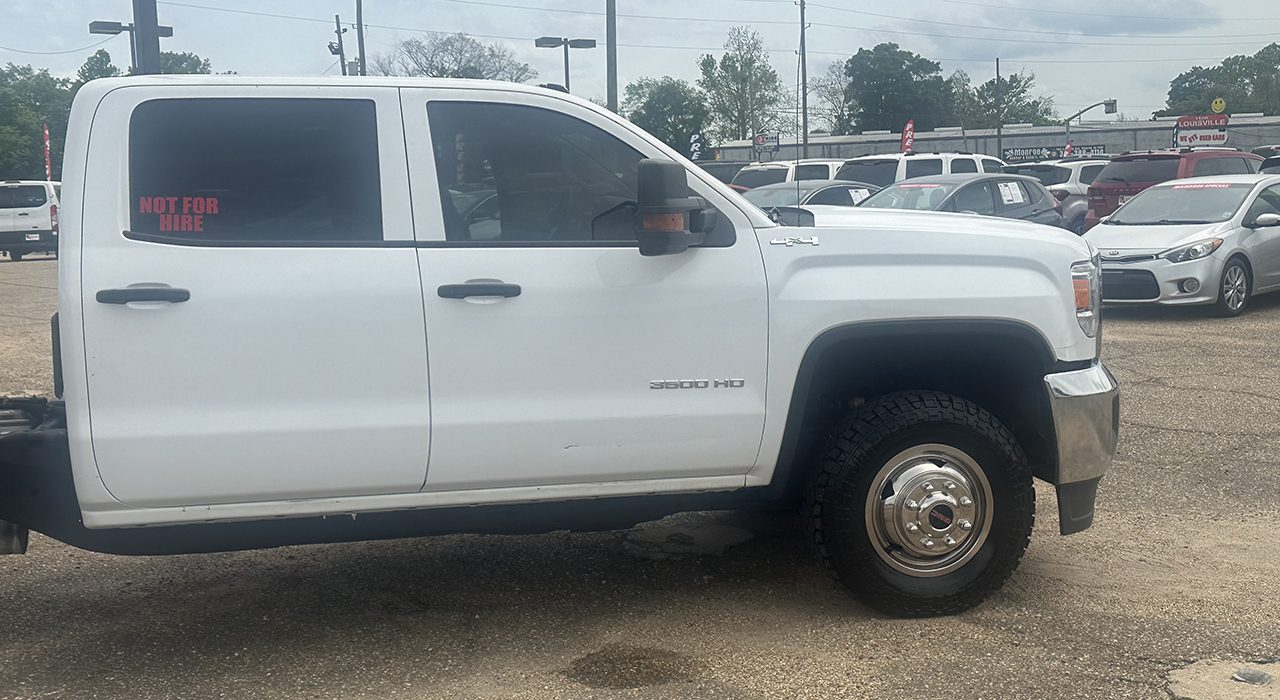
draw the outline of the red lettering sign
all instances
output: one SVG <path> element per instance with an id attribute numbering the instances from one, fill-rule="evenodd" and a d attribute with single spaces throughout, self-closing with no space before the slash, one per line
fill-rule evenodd
<path id="1" fill-rule="evenodd" d="M 218 198 L 194 197 L 160 197 L 139 197 L 138 212 L 142 214 L 157 214 L 161 216 L 161 230 L 187 230 L 202 231 L 202 215 L 218 213 Z M 178 214 L 178 199 L 182 201 L 182 214 Z"/>
<path id="2" fill-rule="evenodd" d="M 1176 122 L 1179 129 L 1220 128 L 1227 126 L 1229 119 L 1228 115 L 1222 114 L 1216 114 L 1212 115 L 1204 115 L 1179 117 Z"/>

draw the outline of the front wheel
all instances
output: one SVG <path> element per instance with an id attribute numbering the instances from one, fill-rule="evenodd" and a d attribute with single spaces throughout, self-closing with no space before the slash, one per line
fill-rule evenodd
<path id="1" fill-rule="evenodd" d="M 910 618 L 954 614 L 972 608 L 998 590 L 1016 569 L 1027 546 L 1034 521 L 1034 489 L 1025 457 L 1012 434 L 990 413 L 967 401 L 944 393 L 917 391 L 892 394 L 875 400 L 849 415 L 837 426 L 810 488 L 808 513 L 814 541 L 827 568 L 856 598 L 886 613 Z"/>
<path id="2" fill-rule="evenodd" d="M 1245 309 L 1251 296 L 1251 282 L 1248 270 L 1243 262 L 1236 257 L 1227 262 L 1222 273 L 1219 289 L 1219 297 L 1216 305 L 1216 309 L 1219 315 L 1227 317 L 1239 316 Z"/>
<path id="3" fill-rule="evenodd" d="M 16 252 L 9 252 L 8 254 L 11 262 L 16 262 L 21 260 L 24 254 Z"/>

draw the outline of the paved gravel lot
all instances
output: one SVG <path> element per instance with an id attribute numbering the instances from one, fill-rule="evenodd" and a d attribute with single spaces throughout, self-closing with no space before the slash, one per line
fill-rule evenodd
<path id="1" fill-rule="evenodd" d="M 1273 662 L 1280 658 L 1280 346 L 1280 297 L 1261 298 L 1244 318 L 1223 321 L 1196 310 L 1108 310 L 1104 358 L 1123 383 L 1122 453 L 1102 487 L 1095 528 L 1070 538 L 1059 538 L 1052 492 L 1040 488 L 1038 526 L 1024 564 L 1003 592 L 976 610 L 947 620 L 902 621 L 884 618 L 849 600 L 820 569 L 796 520 L 720 513 L 677 516 L 627 532 L 513 537 L 467 536 L 160 558 L 95 555 L 34 535 L 29 556 L 0 558 L 0 698 L 386 698 L 1011 698 L 1169 698 L 1168 675 L 1197 661 Z M 0 264 L 0 391 L 51 391 L 48 320 L 55 307 L 56 262 L 37 260 Z"/>

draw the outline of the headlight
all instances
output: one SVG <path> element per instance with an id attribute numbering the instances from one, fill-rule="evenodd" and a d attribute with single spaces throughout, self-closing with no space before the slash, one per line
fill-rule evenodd
<path id="1" fill-rule="evenodd" d="M 1101 325 L 1100 307 L 1101 291 L 1100 253 L 1095 249 L 1090 261 L 1074 263 L 1071 269 L 1077 319 L 1081 328 L 1088 337 L 1093 338 L 1097 336 Z"/>
<path id="2" fill-rule="evenodd" d="M 1209 256 L 1221 246 L 1223 239 L 1210 239 L 1167 251 L 1160 256 L 1175 263 L 1195 260 Z"/>

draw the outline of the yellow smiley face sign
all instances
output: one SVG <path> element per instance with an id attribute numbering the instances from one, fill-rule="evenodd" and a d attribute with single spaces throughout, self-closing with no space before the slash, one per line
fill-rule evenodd
<path id="1" fill-rule="evenodd" d="M 1216 98 L 1211 102 L 1211 107 L 1214 113 L 1218 114 L 1222 113 L 1225 109 L 1225 102 L 1223 98 Z"/>

